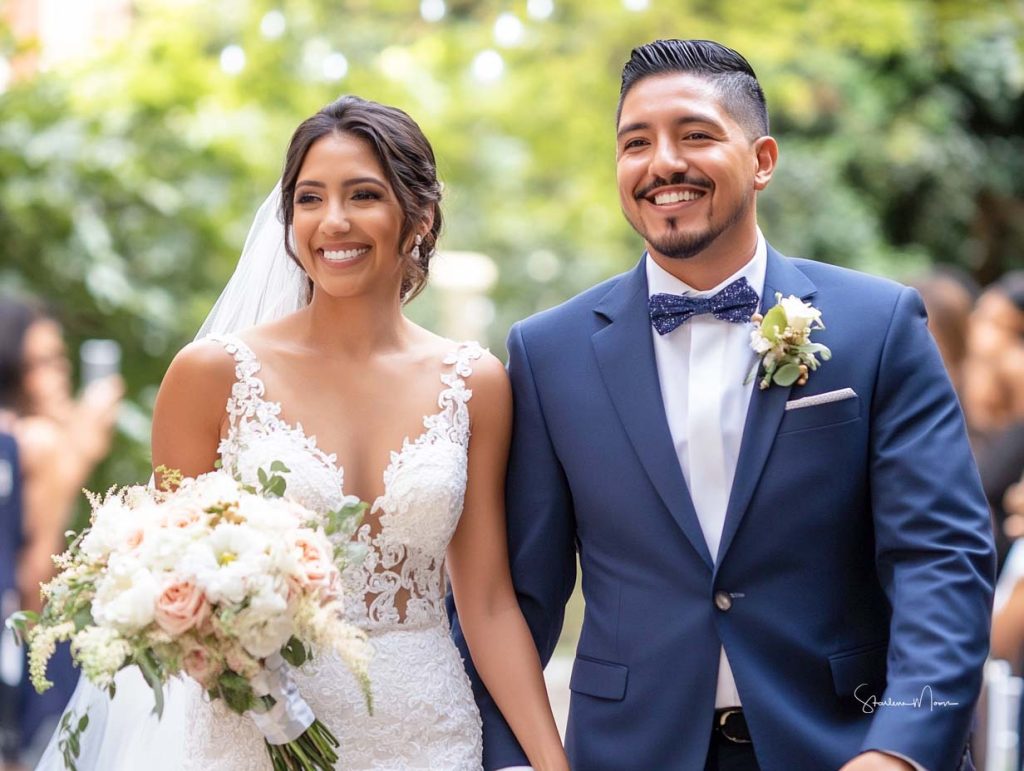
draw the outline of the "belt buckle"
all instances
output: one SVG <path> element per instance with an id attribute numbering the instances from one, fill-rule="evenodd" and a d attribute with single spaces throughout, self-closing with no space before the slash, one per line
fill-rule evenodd
<path id="1" fill-rule="evenodd" d="M 727 729 L 727 724 L 732 716 L 737 715 L 742 716 L 742 709 L 738 708 L 727 709 L 720 713 L 718 720 L 718 729 L 723 738 L 732 743 L 739 744 L 752 744 L 752 739 L 739 737 L 730 734 Z"/>

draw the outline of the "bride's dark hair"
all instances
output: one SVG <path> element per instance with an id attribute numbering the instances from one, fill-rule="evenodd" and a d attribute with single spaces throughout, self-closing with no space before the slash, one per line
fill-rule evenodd
<path id="1" fill-rule="evenodd" d="M 404 215 L 398 244 L 411 246 L 413 236 L 426 218 L 432 215 L 432 226 L 421 242 L 419 261 L 401 248 L 399 256 L 406 265 L 400 293 L 405 303 L 416 296 L 426 285 L 430 263 L 443 222 L 440 206 L 441 185 L 437 177 L 435 157 L 431 145 L 416 122 L 403 110 L 353 96 L 345 96 L 323 108 L 298 126 L 290 140 L 281 181 L 281 215 L 286 230 L 285 247 L 290 257 L 299 264 L 290 235 L 294 214 L 294 194 L 299 172 L 310 147 L 319 139 L 330 134 L 350 134 L 366 141 L 373 150 L 397 198 Z"/>

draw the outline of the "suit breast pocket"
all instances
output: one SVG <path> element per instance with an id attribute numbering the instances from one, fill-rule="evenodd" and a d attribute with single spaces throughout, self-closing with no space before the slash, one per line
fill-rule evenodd
<path id="1" fill-rule="evenodd" d="M 841 400 L 816 405 L 787 410 L 780 424 L 777 434 L 788 433 L 813 429 L 854 421 L 860 419 L 861 399 L 855 395 Z"/>

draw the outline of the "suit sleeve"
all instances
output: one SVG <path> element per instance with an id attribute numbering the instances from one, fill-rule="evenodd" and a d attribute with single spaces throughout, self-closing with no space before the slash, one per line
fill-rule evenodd
<path id="1" fill-rule="evenodd" d="M 514 410 L 513 433 L 506 483 L 506 508 L 510 566 L 520 605 L 544 664 L 550 659 L 562 627 L 565 605 L 573 590 L 576 574 L 575 543 L 575 523 L 571 496 L 565 475 L 551 442 L 521 331 L 517 325 L 511 329 L 508 340 L 509 360 L 508 368 L 513 390 Z M 484 768 L 488 770 L 527 764 L 526 758 L 510 729 L 482 683 L 471 660 L 450 593 L 447 600 L 455 640 L 466 664 L 483 722 Z"/>
<path id="2" fill-rule="evenodd" d="M 892 606 L 886 689 L 862 748 L 898 753 L 933 771 L 955 769 L 962 756 L 988 650 L 995 563 L 993 541 L 988 510 L 968 442 L 960 408 L 926 325 L 924 306 L 915 290 L 904 289 L 898 298 L 883 347 L 871 411 L 870 478 L 878 576 Z"/>

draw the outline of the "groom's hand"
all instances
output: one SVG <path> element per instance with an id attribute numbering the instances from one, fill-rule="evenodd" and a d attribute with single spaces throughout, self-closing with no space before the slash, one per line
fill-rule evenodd
<path id="1" fill-rule="evenodd" d="M 898 757 L 877 751 L 869 751 L 855 757 L 842 767 L 839 771 L 915 771 L 914 766 Z"/>

